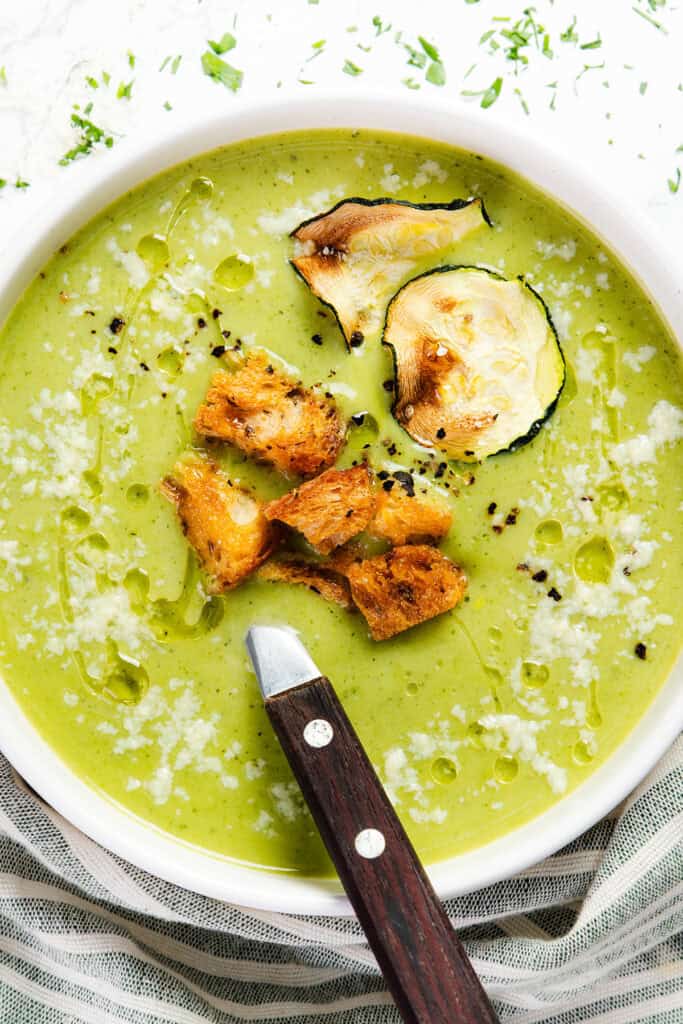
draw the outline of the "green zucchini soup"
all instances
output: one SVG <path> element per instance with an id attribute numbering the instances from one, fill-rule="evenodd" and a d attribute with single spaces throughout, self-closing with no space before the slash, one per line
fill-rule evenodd
<path id="1" fill-rule="evenodd" d="M 253 622 L 286 623 L 295 628 L 338 693 L 422 858 L 432 863 L 493 840 L 536 817 L 586 779 L 620 744 L 650 704 L 676 659 L 680 642 L 683 380 L 677 345 L 640 286 L 588 229 L 533 186 L 484 158 L 425 140 L 367 131 L 289 133 L 228 146 L 175 167 L 120 198 L 59 250 L 20 299 L 0 333 L 0 672 L 33 725 L 80 778 L 126 810 L 183 841 L 255 866 L 320 875 L 332 869 L 267 720 L 243 641 Z"/>

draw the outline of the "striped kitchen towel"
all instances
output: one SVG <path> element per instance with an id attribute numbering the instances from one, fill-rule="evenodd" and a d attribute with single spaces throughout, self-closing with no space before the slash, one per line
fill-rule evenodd
<path id="1" fill-rule="evenodd" d="M 353 919 L 310 918 L 251 911 L 193 894 L 145 873 L 111 855 L 77 831 L 32 793 L 0 756 L 0 1024 L 231 1024 L 246 1021 L 336 1024 L 387 1024 L 400 1021 L 359 928 Z M 683 741 L 681 737 L 653 772 L 620 808 L 556 855 L 511 880 L 447 903 L 449 912 L 503 1021 L 518 1024 L 644 1024 L 683 1024 Z"/>

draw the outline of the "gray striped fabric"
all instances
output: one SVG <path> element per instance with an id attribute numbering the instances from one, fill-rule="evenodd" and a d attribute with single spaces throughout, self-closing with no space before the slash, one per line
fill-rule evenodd
<path id="1" fill-rule="evenodd" d="M 149 1024 L 228 1024 L 245 1021 L 339 1024 L 386 1024 L 400 1020 L 355 921 L 306 918 L 245 910 L 189 893 L 134 868 L 88 840 L 31 793 L 0 756 L 0 1023 L 5 1024 Z M 616 812 L 549 860 L 506 882 L 449 903 L 448 909 L 503 1020 L 524 1024 L 591 1022 L 681 1024 L 683 1015 L 683 737 L 637 791 Z"/>

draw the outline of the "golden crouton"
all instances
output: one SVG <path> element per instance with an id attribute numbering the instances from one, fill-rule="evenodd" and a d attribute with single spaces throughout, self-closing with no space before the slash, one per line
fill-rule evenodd
<path id="1" fill-rule="evenodd" d="M 384 487 L 377 493 L 375 514 L 368 530 L 374 536 L 387 540 L 394 546 L 419 543 L 436 543 L 448 533 L 452 520 L 452 513 L 444 503 L 425 499 L 416 495 L 412 486 L 407 488 L 398 481 L 388 490 Z"/>
<path id="2" fill-rule="evenodd" d="M 252 352 L 236 372 L 219 371 L 214 375 L 204 403 L 198 409 L 194 424 L 196 431 L 203 436 L 230 442 L 257 459 L 270 463 L 283 472 L 305 477 L 313 476 L 333 463 L 344 441 L 345 426 L 333 400 L 314 391 L 275 369 L 264 352 Z"/>
<path id="3" fill-rule="evenodd" d="M 353 607 L 348 581 L 328 564 L 310 562 L 303 559 L 290 559 L 281 561 L 272 561 L 261 567 L 258 571 L 259 578 L 272 582 L 282 582 L 304 585 L 328 601 L 335 603 L 348 610 Z"/>
<path id="4" fill-rule="evenodd" d="M 350 565 L 347 571 L 353 601 L 367 620 L 373 640 L 384 640 L 453 608 L 464 596 L 467 584 L 465 574 L 438 550 L 428 545 L 408 545 L 395 548 L 384 554 Z"/>
<path id="5" fill-rule="evenodd" d="M 215 593 L 226 591 L 236 586 L 270 555 L 278 540 L 277 530 L 264 516 L 260 503 L 239 486 L 233 485 L 227 476 L 212 462 L 198 458 L 176 464 L 172 476 L 165 478 L 161 485 L 162 492 L 176 507 L 185 535 L 196 552 L 203 567 L 212 580 L 210 590 Z"/>
<path id="6" fill-rule="evenodd" d="M 278 520 L 299 531 L 320 554 L 327 554 L 366 528 L 373 515 L 375 500 L 371 485 L 370 473 L 366 464 L 342 470 L 329 469 L 316 478 L 305 483 L 265 506 L 264 513 L 269 520 Z"/>

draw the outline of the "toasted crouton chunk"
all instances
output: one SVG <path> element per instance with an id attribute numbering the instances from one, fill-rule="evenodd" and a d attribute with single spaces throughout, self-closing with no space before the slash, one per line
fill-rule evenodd
<path id="1" fill-rule="evenodd" d="M 305 477 L 313 476 L 332 464 L 344 442 L 345 426 L 333 400 L 314 391 L 275 369 L 264 352 L 252 352 L 236 372 L 219 371 L 214 375 L 204 403 L 198 409 L 194 424 L 198 434 L 234 444 L 253 457 L 273 465 L 283 472 Z"/>
<path id="2" fill-rule="evenodd" d="M 395 548 L 384 554 L 350 565 L 347 571 L 353 601 L 367 620 L 373 640 L 384 640 L 453 608 L 464 596 L 467 584 L 464 573 L 438 550 L 428 545 L 408 545 Z"/>
<path id="3" fill-rule="evenodd" d="M 226 591 L 236 586 L 270 555 L 278 540 L 277 529 L 265 518 L 260 503 L 241 487 L 235 485 L 214 463 L 204 459 L 195 458 L 184 462 L 179 462 L 174 468 L 173 475 L 164 479 L 161 486 L 162 493 L 175 505 L 186 537 L 196 552 L 204 569 L 211 578 L 210 590 L 215 593 Z"/>
<path id="4" fill-rule="evenodd" d="M 412 487 L 406 487 L 397 481 L 389 491 L 383 488 L 377 493 L 375 514 L 369 528 L 370 533 L 377 537 L 388 540 L 394 546 L 419 543 L 436 543 L 448 533 L 452 520 L 452 513 L 444 503 L 418 497 Z"/>
<path id="5" fill-rule="evenodd" d="M 272 582 L 281 582 L 304 585 L 328 601 L 339 605 L 346 610 L 353 608 L 349 584 L 345 577 L 327 564 L 307 561 L 303 559 L 288 559 L 280 561 L 272 561 L 261 567 L 258 572 L 259 578 Z"/>
<path id="6" fill-rule="evenodd" d="M 271 502 L 264 508 L 267 519 L 280 521 L 299 531 L 320 554 L 327 554 L 364 530 L 373 516 L 375 501 L 368 467 L 364 464 L 342 470 L 328 469 L 319 476 L 292 490 L 279 499 Z"/>

